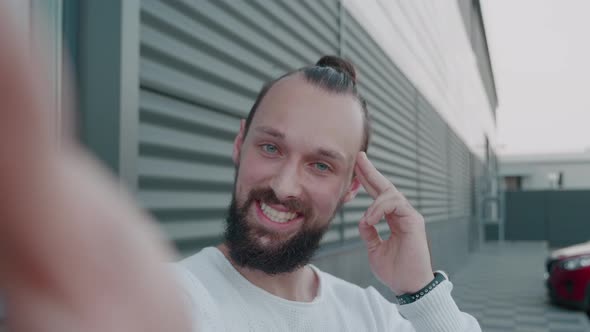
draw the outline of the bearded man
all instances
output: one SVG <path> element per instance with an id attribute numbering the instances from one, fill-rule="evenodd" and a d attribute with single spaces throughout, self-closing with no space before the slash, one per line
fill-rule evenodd
<path id="1" fill-rule="evenodd" d="M 357 90 L 356 74 L 352 63 L 335 56 L 324 56 L 314 65 L 290 72 L 263 87 L 247 118 L 243 120 L 234 143 L 233 158 L 236 168 L 234 192 L 228 215 L 224 242 L 216 247 L 209 247 L 177 264 L 175 269 L 189 301 L 191 314 L 199 331 L 481 331 L 477 321 L 470 315 L 460 312 L 450 294 L 452 286 L 443 273 L 432 271 L 424 220 L 392 183 L 379 172 L 368 159 L 366 153 L 369 144 L 370 124 L 366 103 Z M 398 296 L 399 306 L 388 302 L 373 288 L 364 289 L 321 271 L 309 263 L 332 219 L 340 207 L 353 199 L 362 185 L 374 200 L 359 223 L 359 232 L 367 247 L 369 262 L 374 274 Z M 387 240 L 381 239 L 375 226 L 384 217 L 392 233 Z"/>

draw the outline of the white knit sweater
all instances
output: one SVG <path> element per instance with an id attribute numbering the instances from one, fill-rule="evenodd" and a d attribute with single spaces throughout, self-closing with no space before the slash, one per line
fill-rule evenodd
<path id="1" fill-rule="evenodd" d="M 299 302 L 291 301 L 275 296 L 252 284 L 240 274 L 217 248 L 210 247 L 174 265 L 174 269 L 190 304 L 190 310 L 194 319 L 195 331 L 207 332 L 236 331 L 266 331 L 271 332 L 294 331 L 314 331 L 321 332 L 344 331 L 356 332 L 363 331 L 394 331 L 401 332 L 418 331 L 476 332 L 481 330 L 476 320 L 470 315 L 460 312 L 451 296 L 452 283 L 445 281 L 440 284 L 430 293 L 414 303 L 398 306 L 387 301 L 372 287 L 364 289 L 319 270 L 315 266 L 311 266 L 319 277 L 319 288 L 317 297 L 311 302 Z"/>

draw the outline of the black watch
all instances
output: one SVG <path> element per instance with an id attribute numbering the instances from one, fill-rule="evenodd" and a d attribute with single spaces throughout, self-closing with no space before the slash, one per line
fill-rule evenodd
<path id="1" fill-rule="evenodd" d="M 448 280 L 448 275 L 444 272 L 439 270 L 439 271 L 434 272 L 434 279 L 424 287 L 415 293 L 403 294 L 399 296 L 396 296 L 397 300 L 400 305 L 410 304 L 418 300 L 429 293 L 444 280 Z"/>

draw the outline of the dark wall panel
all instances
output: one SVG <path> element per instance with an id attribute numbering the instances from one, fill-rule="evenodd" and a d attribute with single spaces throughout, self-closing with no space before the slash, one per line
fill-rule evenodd
<path id="1" fill-rule="evenodd" d="M 546 208 L 546 218 L 548 226 L 547 232 L 549 236 L 549 242 L 552 247 L 559 247 L 590 241 L 590 191 L 549 191 L 547 193 Z"/>
<path id="2" fill-rule="evenodd" d="M 506 240 L 547 240 L 551 247 L 560 247 L 588 241 L 590 240 L 590 191 L 574 191 L 519 191 L 506 193 Z"/>
<path id="3" fill-rule="evenodd" d="M 525 240 L 538 241 L 545 240 L 549 237 L 547 233 L 545 192 L 505 192 L 506 206 L 506 221 L 505 228 L 507 240 Z"/>

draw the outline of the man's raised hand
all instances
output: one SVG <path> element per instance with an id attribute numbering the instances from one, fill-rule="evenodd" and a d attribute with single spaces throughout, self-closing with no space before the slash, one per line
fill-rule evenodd
<path id="1" fill-rule="evenodd" d="M 433 279 L 433 274 L 428 246 L 424 219 L 420 214 L 385 176 L 379 172 L 369 160 L 364 152 L 360 152 L 357 156 L 355 174 L 367 192 L 374 200 L 359 223 L 359 232 L 367 247 L 370 266 L 374 274 L 396 294 L 411 293 L 421 289 Z M 383 217 L 386 221 L 390 231 L 389 239 L 382 239 L 375 226 Z"/>

